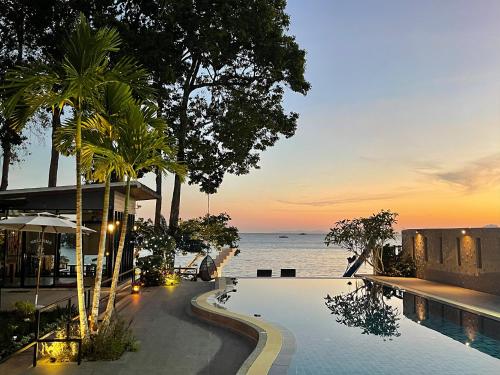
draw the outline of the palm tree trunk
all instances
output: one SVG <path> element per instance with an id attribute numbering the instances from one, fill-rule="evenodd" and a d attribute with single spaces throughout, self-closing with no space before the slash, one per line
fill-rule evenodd
<path id="1" fill-rule="evenodd" d="M 0 191 L 4 191 L 7 190 L 8 185 L 9 171 L 11 159 L 12 155 L 11 144 L 9 140 L 5 140 L 2 144 L 3 152 L 2 177 L 1 178 Z"/>
<path id="2" fill-rule="evenodd" d="M 156 201 L 155 209 L 155 213 L 154 224 L 156 228 L 158 228 L 160 224 L 161 218 L 162 196 L 162 172 L 157 170 L 156 175 L 156 192 L 159 196 Z"/>
<path id="3" fill-rule="evenodd" d="M 60 109 L 56 105 L 52 115 L 52 130 L 51 153 L 51 157 L 49 171 L 48 187 L 53 187 L 57 186 L 58 165 L 59 161 L 59 152 L 56 148 L 55 141 L 55 136 L 57 131 L 61 125 L 60 119 L 61 113 Z"/>
<path id="4" fill-rule="evenodd" d="M 110 192 L 110 176 L 108 176 L 105 183 L 103 206 L 98 253 L 97 260 L 95 280 L 93 296 L 91 315 L 90 319 L 92 332 L 97 331 L 98 325 L 99 304 L 101 288 L 103 267 L 105 252 L 109 210 Z"/>
<path id="5" fill-rule="evenodd" d="M 88 337 L 89 331 L 85 306 L 84 288 L 83 269 L 82 235 L 82 193 L 81 170 L 81 112 L 79 109 L 77 112 L 76 132 L 75 141 L 76 167 L 76 247 L 76 262 L 77 284 L 78 307 L 79 311 L 80 331 L 81 338 L 84 339 Z"/>
<path id="6" fill-rule="evenodd" d="M 111 286 L 110 290 L 106 309 L 102 324 L 100 329 L 105 329 L 108 327 L 114 308 L 114 304 L 116 296 L 116 292 L 120 270 L 127 229 L 128 221 L 129 204 L 130 192 L 130 185 L 131 181 L 129 176 L 127 176 L 127 180 L 125 202 L 123 222 L 121 225 L 121 229 L 118 247 L 115 260 Z"/>

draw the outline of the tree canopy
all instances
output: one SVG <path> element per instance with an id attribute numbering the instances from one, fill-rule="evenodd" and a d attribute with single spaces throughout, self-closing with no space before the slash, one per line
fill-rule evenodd
<path id="1" fill-rule="evenodd" d="M 385 301 L 391 297 L 392 290 L 383 286 L 369 282 L 365 282 L 362 286 L 358 287 L 353 291 L 333 296 L 327 295 L 325 298 L 325 304 L 332 314 L 336 315 L 336 321 L 341 324 L 351 327 L 356 327 L 361 329 L 363 334 L 380 336 L 385 340 L 400 336 L 399 327 L 399 312 L 397 308 L 389 304 Z"/>
<path id="2" fill-rule="evenodd" d="M 383 248 L 387 241 L 395 239 L 396 233 L 393 226 L 397 221 L 397 213 L 394 213 L 389 210 L 381 210 L 380 212 L 367 217 L 356 218 L 351 220 L 347 219 L 337 221 L 325 238 L 325 244 L 328 246 L 332 244 L 337 245 L 354 253 L 357 258 L 362 258 L 375 268 L 376 272 L 383 272 L 383 261 L 382 263 Z"/>
<path id="3" fill-rule="evenodd" d="M 231 218 L 227 213 L 221 213 L 217 215 L 206 215 L 198 218 L 181 221 L 179 225 L 179 229 L 176 234 L 177 248 L 185 252 L 201 252 L 209 250 L 211 247 L 219 251 L 224 247 L 236 247 L 240 238 L 236 227 L 228 225 Z"/>
<path id="4" fill-rule="evenodd" d="M 290 20 L 285 11 L 286 1 L 252 0 L 153 0 L 146 2 L 118 1 L 122 14 L 115 22 L 125 41 L 126 47 L 122 52 L 136 55 L 148 70 L 152 72 L 154 85 L 158 91 L 158 105 L 162 113 L 168 119 L 178 143 L 177 160 L 186 163 L 189 170 L 189 183 L 199 185 L 202 192 L 216 193 L 226 173 L 243 174 L 258 166 L 261 152 L 274 145 L 280 136 L 289 137 L 294 134 L 297 125 L 298 113 L 284 111 L 282 101 L 286 89 L 303 94 L 308 92 L 310 85 L 304 78 L 305 52 L 287 32 Z M 180 200 L 180 181 L 176 179 L 172 203 L 170 226 L 177 226 Z"/>

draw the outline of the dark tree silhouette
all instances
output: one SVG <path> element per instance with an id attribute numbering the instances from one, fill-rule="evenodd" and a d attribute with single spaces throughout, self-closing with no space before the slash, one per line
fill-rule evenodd
<path id="1" fill-rule="evenodd" d="M 351 292 L 334 296 L 327 295 L 325 298 L 325 305 L 330 309 L 332 314 L 336 315 L 336 321 L 341 324 L 351 327 L 357 327 L 361 329 L 363 334 L 380 336 L 385 340 L 400 336 L 398 320 L 399 313 L 398 309 L 387 304 L 385 300 L 393 291 L 380 285 L 369 282 L 365 282 L 363 286 L 357 288 Z"/>

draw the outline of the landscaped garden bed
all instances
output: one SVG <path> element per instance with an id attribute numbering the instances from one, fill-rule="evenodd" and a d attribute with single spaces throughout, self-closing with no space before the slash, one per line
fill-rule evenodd
<path id="1" fill-rule="evenodd" d="M 0 311 L 0 361 L 3 361 L 6 357 L 25 346 L 34 341 L 36 328 L 35 313 L 35 308 L 33 304 L 23 301 L 15 303 L 15 309 L 10 311 Z M 45 311 L 40 314 L 40 335 L 43 335 L 56 329 L 61 322 L 66 318 L 68 312 L 67 308 L 56 306 L 55 308 Z M 76 313 L 76 309 L 72 306 L 70 313 L 72 316 Z"/>

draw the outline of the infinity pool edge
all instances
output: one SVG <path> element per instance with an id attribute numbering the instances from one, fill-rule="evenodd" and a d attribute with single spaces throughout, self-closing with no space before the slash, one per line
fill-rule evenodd
<path id="1" fill-rule="evenodd" d="M 218 288 L 194 297 L 191 301 L 191 310 L 198 318 L 223 327 L 232 331 L 254 342 L 255 348 L 239 369 L 236 375 L 262 375 L 269 374 L 282 348 L 283 342 L 283 336 L 281 330 L 269 323 L 259 318 L 236 313 L 220 307 L 208 301 L 226 292 L 225 288 L 227 284 L 223 278 L 217 282 Z"/>

